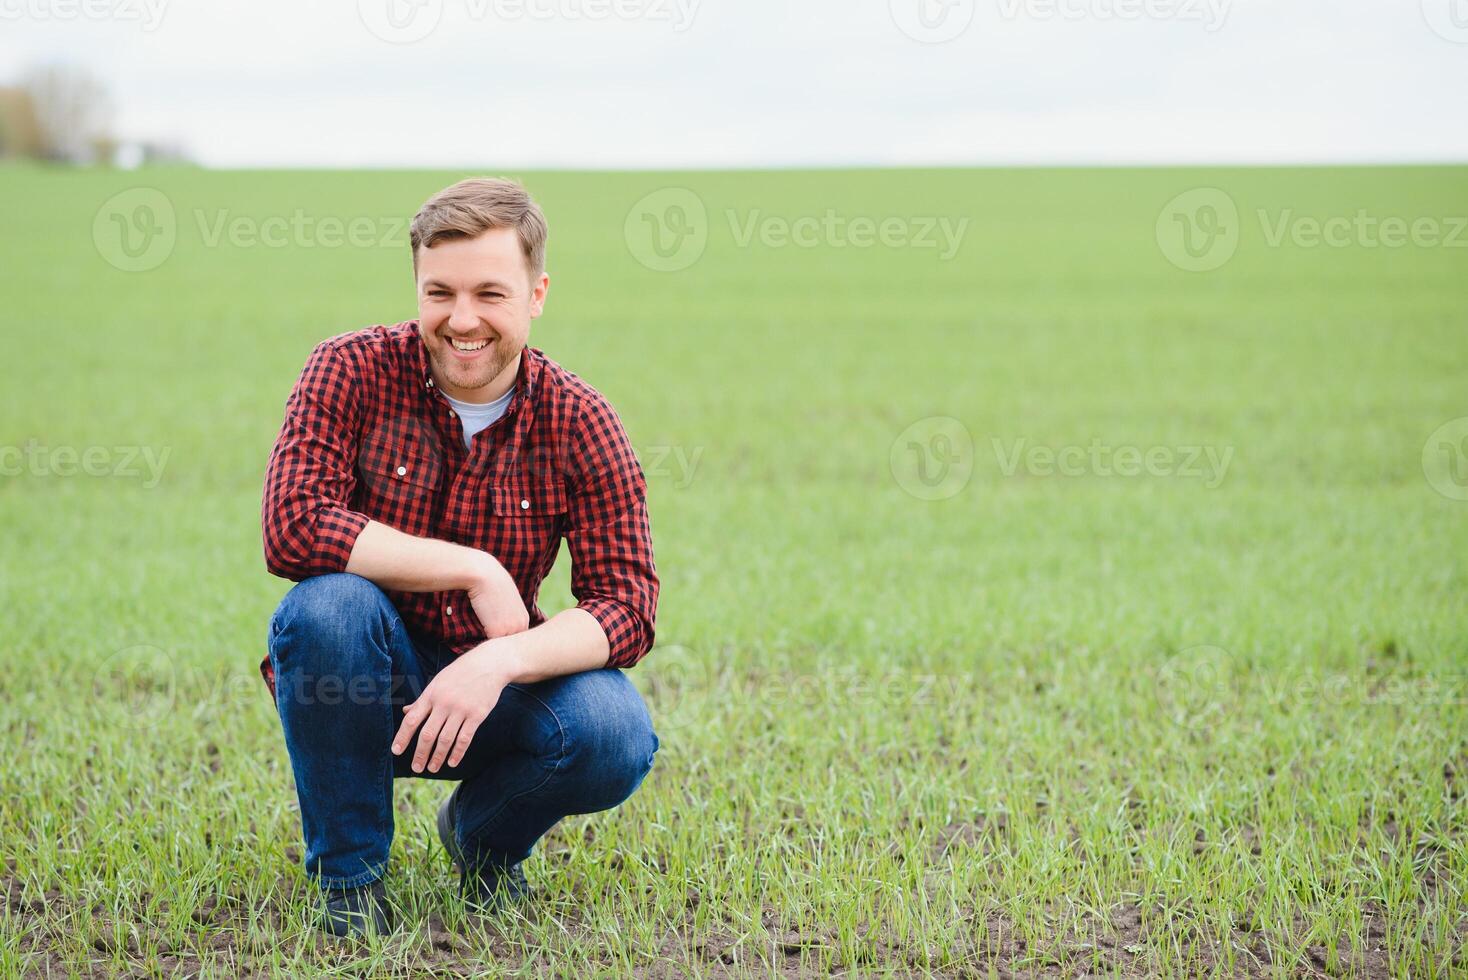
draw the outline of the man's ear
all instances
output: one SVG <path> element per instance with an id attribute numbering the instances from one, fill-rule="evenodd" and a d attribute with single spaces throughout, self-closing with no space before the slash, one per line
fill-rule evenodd
<path id="1" fill-rule="evenodd" d="M 530 301 L 530 315 L 532 319 L 537 318 L 542 314 L 549 286 L 549 275 L 543 272 L 533 286 Z"/>

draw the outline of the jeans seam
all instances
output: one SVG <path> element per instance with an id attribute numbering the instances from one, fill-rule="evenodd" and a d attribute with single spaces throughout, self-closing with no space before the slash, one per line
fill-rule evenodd
<path id="1" fill-rule="evenodd" d="M 536 785 L 524 790 L 505 800 L 501 804 L 491 815 L 480 823 L 472 832 L 463 832 L 462 836 L 467 839 L 481 835 L 493 829 L 512 805 L 542 790 L 557 774 L 567 758 L 567 752 L 565 727 L 550 705 L 521 686 L 513 685 L 513 689 L 540 704 L 555 721 L 560 742 L 560 749 L 556 763 Z"/>
<path id="2" fill-rule="evenodd" d="M 382 869 L 379 874 L 385 872 L 391 853 L 394 794 L 394 776 L 391 752 L 391 744 L 393 737 L 394 711 L 392 703 L 392 656 L 393 640 L 401 620 L 389 617 L 385 651 L 388 661 L 387 670 L 386 737 L 381 744 L 382 753 L 380 765 L 385 772 L 385 804 L 379 812 L 378 839 L 386 841 L 387 854 L 381 863 Z"/>

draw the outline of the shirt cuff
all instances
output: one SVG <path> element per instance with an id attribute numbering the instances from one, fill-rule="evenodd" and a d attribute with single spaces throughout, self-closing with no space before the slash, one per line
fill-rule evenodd
<path id="1" fill-rule="evenodd" d="M 624 603 L 612 599 L 593 597 L 579 602 L 577 607 L 593 616 L 600 625 L 608 640 L 609 652 L 607 667 L 620 668 L 630 668 L 640 661 L 651 647 L 650 638 L 641 621 Z"/>
<path id="2" fill-rule="evenodd" d="M 343 508 L 329 508 L 318 513 L 316 521 L 316 536 L 307 574 L 314 576 L 345 571 L 353 550 L 356 539 L 369 521 L 368 516 Z"/>

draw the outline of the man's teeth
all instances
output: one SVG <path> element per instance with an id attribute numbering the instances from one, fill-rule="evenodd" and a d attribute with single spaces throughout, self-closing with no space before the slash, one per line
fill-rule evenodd
<path id="1" fill-rule="evenodd" d="M 451 338 L 450 342 L 455 349 L 464 352 L 471 352 L 479 350 L 485 347 L 489 342 L 488 338 L 475 341 L 462 341 Z"/>

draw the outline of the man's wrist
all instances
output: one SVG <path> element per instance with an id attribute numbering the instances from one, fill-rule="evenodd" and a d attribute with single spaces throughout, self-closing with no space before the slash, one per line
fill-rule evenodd
<path id="1" fill-rule="evenodd" d="M 471 594 L 482 593 L 499 584 L 508 574 L 501 564 L 489 553 L 465 547 L 465 562 L 460 587 Z"/>
<path id="2" fill-rule="evenodd" d="M 486 640 L 472 651 L 482 663 L 485 669 L 507 684 L 519 682 L 527 672 L 517 645 L 513 642 L 514 635 Z"/>

